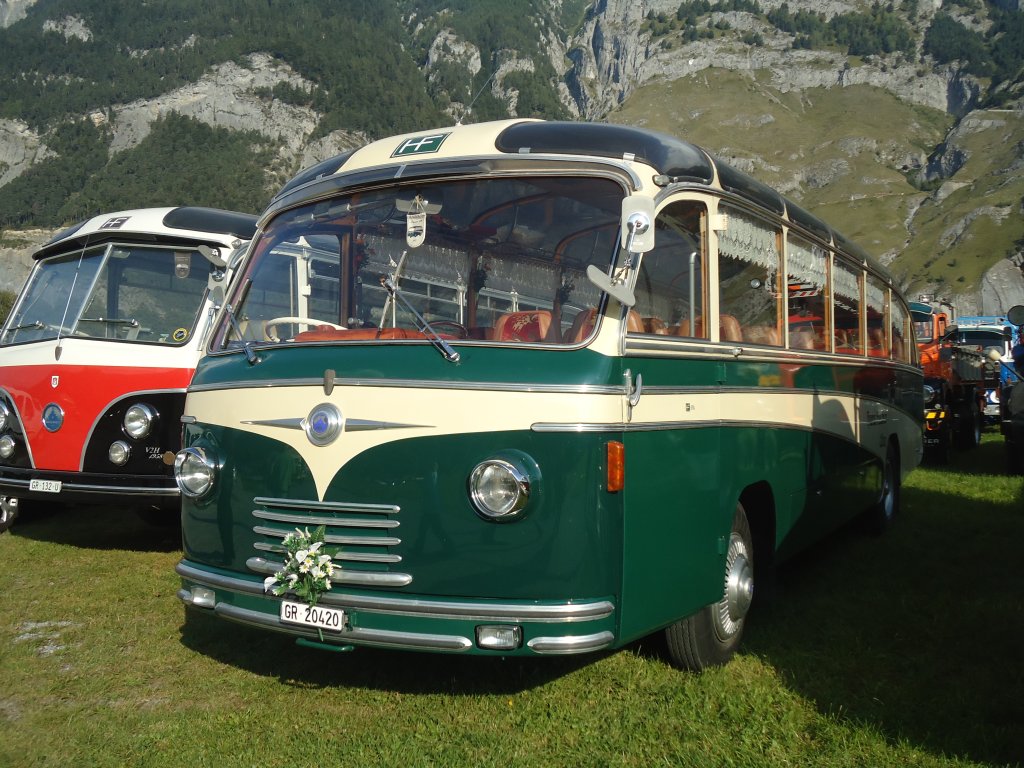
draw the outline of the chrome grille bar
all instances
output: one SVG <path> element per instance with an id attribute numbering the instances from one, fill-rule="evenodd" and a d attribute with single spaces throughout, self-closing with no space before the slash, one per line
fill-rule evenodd
<path id="1" fill-rule="evenodd" d="M 402 541 L 398 538 L 373 536 L 364 537 L 356 536 L 343 536 L 331 534 L 325 534 L 324 539 L 325 543 L 334 544 L 389 547 L 398 545 Z M 256 534 L 283 540 L 290 531 L 262 526 L 254 526 L 252 530 Z"/>
<path id="2" fill-rule="evenodd" d="M 399 526 L 400 522 L 396 520 L 379 520 L 373 519 L 363 520 L 352 518 L 338 518 L 325 516 L 293 514 L 272 512 L 261 509 L 253 509 L 252 516 L 274 522 L 344 527 L 382 528 L 392 529 Z"/>

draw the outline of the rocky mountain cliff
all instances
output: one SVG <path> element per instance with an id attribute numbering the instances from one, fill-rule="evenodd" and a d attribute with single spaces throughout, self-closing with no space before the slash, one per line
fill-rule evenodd
<path id="1" fill-rule="evenodd" d="M 405 39 L 382 42 L 344 71 L 367 81 L 366 68 L 391 66 L 403 57 L 419 71 L 419 85 L 402 84 L 400 94 L 380 89 L 339 105 L 329 97 L 341 86 L 324 62 L 310 61 L 309 50 L 325 44 L 309 29 L 295 42 L 254 33 L 232 57 L 216 59 L 214 24 L 176 29 L 155 47 L 128 28 L 117 33 L 117 54 L 141 67 L 160 60 L 174 86 L 157 89 L 117 88 L 114 99 L 62 112 L 0 100 L 0 215 L 37 209 L 40 169 L 76 162 L 61 127 L 86 120 L 107 152 L 94 173 L 132 172 L 170 114 L 206 126 L 244 136 L 272 158 L 263 165 L 266 198 L 290 173 L 389 130 L 359 128 L 375 124 L 402 131 L 423 123 L 404 124 L 400 104 L 418 87 L 436 107 L 436 121 L 489 119 L 508 115 L 631 122 L 689 137 L 813 208 L 879 255 L 910 289 L 943 293 L 967 312 L 1000 312 L 1024 299 L 1024 107 L 1021 72 L 994 75 L 969 59 L 938 61 L 927 37 L 939 18 L 954 20 L 972 40 L 987 35 L 1006 14 L 1021 14 L 1020 1 L 910 0 L 885 8 L 858 0 L 686 0 L 507 0 L 503 2 L 392 0 Z M 75 13 L 58 0 L 0 0 L 0 33 L 35 37 L 78 54 L 102 43 L 110 50 L 110 20 L 88 3 Z M 897 49 L 854 54 L 841 36 L 816 42 L 810 30 L 841 30 L 873 20 L 909 34 Z M 22 225 L 0 232 L 0 264 L 12 264 L 30 249 Z M 34 78 L 46 89 L 60 78 L 97 79 L 88 72 L 46 73 L 41 62 L 33 70 L 7 74 L 16 82 Z M 187 78 L 166 59 L 202 56 L 209 62 Z M 375 122 L 359 120 L 360 110 L 388 108 L 396 110 Z M 239 18 L 225 39 L 241 40 L 246 18 Z M 147 200 L 140 194 L 139 205 L 202 202 L 206 200 Z M 8 221 L 42 224 L 27 212 Z M 13 288 L 19 278 L 9 270 L 0 279 Z M 151 2 L 154 9 L 186 0 Z M 340 3 L 357 14 L 362 4 Z"/>

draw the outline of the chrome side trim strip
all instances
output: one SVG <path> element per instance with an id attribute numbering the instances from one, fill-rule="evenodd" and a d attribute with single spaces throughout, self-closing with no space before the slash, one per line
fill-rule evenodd
<path id="1" fill-rule="evenodd" d="M 402 542 L 399 538 L 374 536 L 370 537 L 348 536 L 342 536 L 327 534 L 324 538 L 325 543 L 332 544 L 378 546 L 396 546 Z M 287 535 L 289 531 L 260 526 L 254 526 L 252 530 L 258 535 L 282 539 Z"/>
<path id="2" fill-rule="evenodd" d="M 260 505 L 284 508 L 359 513 L 372 513 L 395 514 L 400 511 L 400 506 L 387 504 L 369 504 L 290 499 L 267 497 L 255 497 L 252 503 Z"/>
<path id="3" fill-rule="evenodd" d="M 350 629 L 339 633 L 324 633 L 323 642 L 336 640 L 342 643 L 354 643 L 398 649 L 423 650 L 466 651 L 473 646 L 472 641 L 465 637 L 454 635 L 444 635 L 361 629 Z M 284 624 L 275 616 L 245 609 L 219 602 L 213 610 L 217 615 L 236 622 L 310 638 L 320 641 L 321 637 L 317 630 L 296 625 Z"/>
<path id="4" fill-rule="evenodd" d="M 324 516 L 312 516 L 269 512 L 259 509 L 254 509 L 251 513 L 254 517 L 275 522 L 345 527 L 364 528 L 373 528 L 392 529 L 400 526 L 400 521 L 388 519 L 380 520 L 376 519 L 364 520 L 352 518 L 339 518 Z"/>
<path id="5" fill-rule="evenodd" d="M 410 574 L 372 571 L 359 571 L 342 568 L 336 569 L 331 579 L 332 583 L 365 586 L 388 587 L 402 587 L 412 583 L 413 578 Z M 273 575 L 280 569 L 281 565 L 267 560 L 261 557 L 251 557 L 246 562 L 247 567 L 254 572 L 266 575 Z"/>
<path id="6" fill-rule="evenodd" d="M 534 604 L 516 604 L 493 602 L 462 602 L 345 594 L 332 591 L 321 596 L 320 602 L 326 605 L 397 615 L 471 619 L 480 621 L 537 622 L 566 623 L 606 619 L 614 613 L 615 607 L 608 599 L 546 605 Z M 201 585 L 252 595 L 264 595 L 262 582 L 220 574 L 200 569 L 181 560 L 174 569 L 179 576 Z"/>
<path id="7" fill-rule="evenodd" d="M 527 643 L 528 648 L 539 654 L 551 655 L 570 654 L 593 651 L 608 647 L 614 640 L 614 635 L 610 630 L 597 633 L 577 636 L 536 637 Z"/>
<path id="8" fill-rule="evenodd" d="M 421 380 L 413 379 L 379 379 L 337 378 L 334 387 L 368 387 L 458 390 L 496 392 L 523 392 L 549 394 L 579 394 L 622 395 L 625 391 L 623 385 L 569 385 L 499 382 Z M 255 389 L 281 387 L 312 387 L 323 389 L 323 378 L 303 378 L 299 379 L 277 379 L 272 382 L 262 382 L 242 381 L 211 384 L 191 385 L 189 392 L 217 391 L 235 389 Z"/>

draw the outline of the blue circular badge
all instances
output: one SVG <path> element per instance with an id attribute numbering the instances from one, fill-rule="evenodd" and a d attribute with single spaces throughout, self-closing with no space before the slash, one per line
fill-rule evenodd
<path id="1" fill-rule="evenodd" d="M 64 411 L 57 403 L 49 403 L 44 408 L 42 414 L 42 422 L 45 429 L 50 432 L 57 432 L 61 427 L 64 420 Z"/>
<path id="2" fill-rule="evenodd" d="M 324 446 L 334 441 L 342 431 L 343 421 L 340 410 L 332 404 L 324 403 L 313 408 L 303 423 L 304 429 L 310 442 L 318 446 Z"/>

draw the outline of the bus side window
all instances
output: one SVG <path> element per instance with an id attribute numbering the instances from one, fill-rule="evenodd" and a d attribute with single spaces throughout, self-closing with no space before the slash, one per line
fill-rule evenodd
<path id="1" fill-rule="evenodd" d="M 909 317 L 899 302 L 894 298 L 890 304 L 891 336 L 890 354 L 893 359 L 904 362 L 910 361 L 907 354 L 908 346 L 905 340 L 909 337 Z"/>
<path id="2" fill-rule="evenodd" d="M 868 275 L 866 286 L 866 299 L 867 349 L 867 355 L 874 357 L 888 357 L 885 340 L 885 322 L 887 295 L 887 289 L 878 279 Z"/>
<path id="3" fill-rule="evenodd" d="M 705 289 L 704 280 L 704 223 L 707 219 L 705 205 L 694 201 L 678 201 L 668 205 L 659 214 L 656 221 L 655 248 L 643 256 L 635 287 L 636 304 L 627 324 L 627 332 L 675 336 L 707 337 L 703 322 Z"/>
<path id="4" fill-rule="evenodd" d="M 826 292 L 828 252 L 822 247 L 790 234 L 787 239 L 786 250 L 788 304 L 788 329 L 789 345 L 790 349 L 825 350 L 829 348 L 826 325 L 827 319 Z"/>
<path id="5" fill-rule="evenodd" d="M 719 234 L 719 301 L 721 314 L 719 319 L 720 341 L 744 341 L 754 344 L 780 346 L 782 342 L 781 327 L 782 310 L 781 293 L 779 286 L 781 232 L 764 221 L 739 210 L 722 205 L 719 212 L 725 214 L 727 228 Z"/>
<path id="6" fill-rule="evenodd" d="M 833 307 L 835 352 L 842 354 L 861 354 L 860 342 L 861 286 L 861 271 L 841 262 L 837 258 L 833 264 Z"/>

